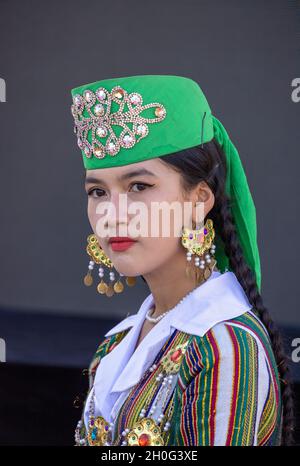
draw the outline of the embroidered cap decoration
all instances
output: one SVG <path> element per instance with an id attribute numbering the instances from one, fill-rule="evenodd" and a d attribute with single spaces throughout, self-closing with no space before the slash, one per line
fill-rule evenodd
<path id="1" fill-rule="evenodd" d="M 148 135 L 149 131 L 147 123 L 154 123 L 162 121 L 166 115 L 166 109 L 162 104 L 156 103 L 150 103 L 143 106 L 143 98 L 141 94 L 136 92 L 129 93 L 120 86 L 116 86 L 110 91 L 101 86 L 94 92 L 88 89 L 83 92 L 83 95 L 77 94 L 73 95 L 73 103 L 71 109 L 75 122 L 74 131 L 77 135 L 77 144 L 84 152 L 87 158 L 94 156 L 99 158 L 103 158 L 107 155 L 114 156 L 119 152 L 121 147 L 126 148 L 130 148 Z M 149 108 L 154 109 L 152 118 L 147 118 L 141 115 L 143 111 Z M 114 126 L 118 126 L 122 128 L 121 134 L 117 136 L 114 130 Z M 112 110 L 112 105 L 114 101 L 119 107 L 114 113 Z M 88 141 L 87 135 L 91 130 L 92 144 Z"/>

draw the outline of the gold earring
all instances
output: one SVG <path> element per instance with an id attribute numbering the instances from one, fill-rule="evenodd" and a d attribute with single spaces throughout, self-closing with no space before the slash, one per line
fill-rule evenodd
<path id="1" fill-rule="evenodd" d="M 182 244 L 187 250 L 187 257 L 186 276 L 191 277 L 194 271 L 195 274 L 195 279 L 197 284 L 201 283 L 209 278 L 216 265 L 216 261 L 214 257 L 212 257 L 215 253 L 216 246 L 213 242 L 215 235 L 215 231 L 213 227 L 213 221 L 208 218 L 205 224 L 201 229 L 196 224 L 196 229 L 183 228 L 182 233 Z M 193 253 L 196 255 L 194 262 L 196 267 L 196 272 L 191 265 Z"/>
<path id="2" fill-rule="evenodd" d="M 101 279 L 100 283 L 97 286 L 97 290 L 100 294 L 104 294 L 108 297 L 114 296 L 114 293 L 120 293 L 124 290 L 124 286 L 121 279 L 124 275 L 116 271 L 119 275 L 118 280 L 115 280 L 115 272 L 111 270 L 109 273 L 109 279 L 110 283 L 108 284 L 103 280 L 105 273 L 104 268 L 101 266 L 104 265 L 110 269 L 114 267 L 112 262 L 107 256 L 102 249 L 99 244 L 97 238 L 95 234 L 90 234 L 87 238 L 87 242 L 86 251 L 91 258 L 88 267 L 88 271 L 83 280 L 86 286 L 91 286 L 93 283 L 92 271 L 93 271 L 95 264 L 99 265 L 99 276 Z M 134 286 L 136 282 L 136 277 L 125 277 L 126 284 L 129 286 Z"/>

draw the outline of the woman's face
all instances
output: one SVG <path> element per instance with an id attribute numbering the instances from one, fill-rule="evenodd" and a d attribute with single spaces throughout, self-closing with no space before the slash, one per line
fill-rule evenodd
<path id="1" fill-rule="evenodd" d="M 184 221 L 183 212 L 184 201 L 195 201 L 200 199 L 193 190 L 187 198 L 183 191 L 181 183 L 181 174 L 158 158 L 118 167 L 89 170 L 86 171 L 86 184 L 85 188 L 88 195 L 88 216 L 92 229 L 105 253 L 111 260 L 116 270 L 126 276 L 146 275 L 157 269 L 178 255 L 185 255 L 186 251 L 181 244 L 181 231 L 184 224 L 188 226 Z M 109 241 L 110 237 L 132 237 L 135 241 L 127 250 L 114 250 Z M 207 199 L 203 204 L 206 211 L 211 208 Z M 159 209 L 153 209 L 154 202 L 161 206 L 159 215 Z M 172 211 L 171 205 L 175 202 L 178 210 Z M 101 222 L 106 228 L 106 232 L 100 228 Z M 155 237 L 151 228 L 157 228 Z M 163 229 L 167 224 L 169 231 Z M 118 205 L 122 198 L 123 204 Z M 126 227 L 124 231 L 119 229 Z"/>

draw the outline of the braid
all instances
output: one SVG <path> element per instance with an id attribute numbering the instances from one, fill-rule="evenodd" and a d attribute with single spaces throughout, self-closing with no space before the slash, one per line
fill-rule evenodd
<path id="1" fill-rule="evenodd" d="M 252 271 L 245 261 L 242 250 L 236 231 L 233 218 L 231 213 L 230 200 L 222 189 L 220 193 L 216 193 L 216 202 L 214 208 L 210 213 L 210 217 L 214 217 L 214 222 L 224 244 L 225 253 L 229 259 L 230 266 L 237 277 L 254 309 L 253 310 L 258 316 L 266 328 L 269 334 L 280 377 L 283 411 L 282 435 L 281 442 L 282 445 L 293 445 L 294 415 L 294 405 L 292 383 L 290 379 L 288 359 L 285 354 L 281 335 L 264 304 L 256 284 L 256 280 Z"/>
<path id="2" fill-rule="evenodd" d="M 215 197 L 215 202 L 213 207 L 207 215 L 212 219 L 224 244 L 224 249 L 229 261 L 230 267 L 234 272 L 245 292 L 249 301 L 253 307 L 253 312 L 257 315 L 268 331 L 278 370 L 280 381 L 282 404 L 282 428 L 281 445 L 290 445 L 294 443 L 293 433 L 294 429 L 294 392 L 290 378 L 288 358 L 285 354 L 282 338 L 263 302 L 262 298 L 257 287 L 255 278 L 251 269 L 246 263 L 236 230 L 231 210 L 231 199 L 227 196 L 225 188 L 227 166 L 225 154 L 222 148 L 214 137 L 212 141 L 161 157 L 162 161 L 170 165 L 182 174 L 182 188 L 187 193 L 201 181 L 205 181 L 211 189 Z"/>

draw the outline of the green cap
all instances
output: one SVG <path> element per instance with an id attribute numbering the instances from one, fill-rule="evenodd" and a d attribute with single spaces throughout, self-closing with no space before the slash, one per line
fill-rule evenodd
<path id="1" fill-rule="evenodd" d="M 74 118 L 74 130 L 86 170 L 128 165 L 177 152 L 216 139 L 225 153 L 227 166 L 226 191 L 230 197 L 232 213 L 245 259 L 255 274 L 258 288 L 261 288 L 260 260 L 257 242 L 256 213 L 254 204 L 243 167 L 238 152 L 220 121 L 213 116 L 206 98 L 198 83 L 187 77 L 168 75 L 140 75 L 101 80 L 71 89 L 72 100 L 71 111 Z M 216 231 L 216 258 L 218 267 L 221 272 L 227 269 L 231 269 L 221 240 Z"/>

